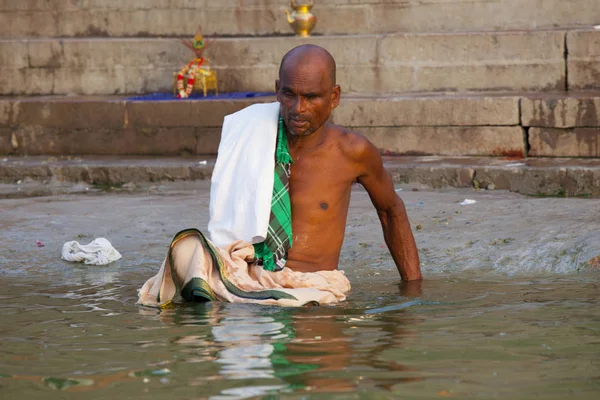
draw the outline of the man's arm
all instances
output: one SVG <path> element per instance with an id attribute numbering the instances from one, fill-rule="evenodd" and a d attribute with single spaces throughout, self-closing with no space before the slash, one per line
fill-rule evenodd
<path id="1" fill-rule="evenodd" d="M 386 244 L 403 280 L 409 281 L 422 279 L 418 252 L 406 211 L 404 203 L 395 191 L 391 177 L 384 167 L 382 159 L 376 147 L 365 138 L 361 137 L 356 144 L 356 158 L 362 171 L 358 178 L 358 182 L 362 184 L 367 191 L 380 219 Z"/>

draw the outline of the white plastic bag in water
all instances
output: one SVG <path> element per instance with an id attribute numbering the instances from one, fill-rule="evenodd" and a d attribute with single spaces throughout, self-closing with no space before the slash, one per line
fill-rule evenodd
<path id="1" fill-rule="evenodd" d="M 85 264 L 96 265 L 105 265 L 122 258 L 121 254 L 115 249 L 107 239 L 103 238 L 98 238 L 87 245 L 82 245 L 75 241 L 68 242 L 63 245 L 61 258 L 64 260 L 74 262 L 84 262 Z"/>
<path id="2" fill-rule="evenodd" d="M 462 205 L 471 205 L 476 203 L 476 200 L 468 199 L 466 199 L 464 200 L 458 204 Z"/>

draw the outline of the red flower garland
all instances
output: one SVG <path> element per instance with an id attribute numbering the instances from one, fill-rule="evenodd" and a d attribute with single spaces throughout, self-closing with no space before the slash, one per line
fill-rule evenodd
<path id="1" fill-rule="evenodd" d="M 178 73 L 176 86 L 178 94 L 177 93 L 177 98 L 187 98 L 191 95 L 195 81 L 195 76 L 200 68 L 204 60 L 203 58 L 197 58 L 193 60 Z M 190 69 L 195 64 L 196 64 L 188 76 L 187 86 L 184 91 L 183 80 L 185 75 Z"/>

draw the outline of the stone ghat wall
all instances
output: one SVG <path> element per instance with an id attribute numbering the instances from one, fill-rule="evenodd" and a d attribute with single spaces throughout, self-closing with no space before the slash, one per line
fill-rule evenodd
<path id="1" fill-rule="evenodd" d="M 334 111 L 333 122 L 364 134 L 386 155 L 490 156 L 515 157 L 531 156 L 552 157 L 600 157 L 600 94 L 588 93 L 584 95 L 565 94 L 527 95 L 446 95 L 382 97 L 344 96 L 340 107 Z M 274 97 L 237 100 L 210 100 L 133 101 L 116 98 L 78 97 L 0 99 L 0 155 L 197 155 L 216 154 L 218 146 L 223 117 L 256 102 L 275 101 Z"/>
<path id="2" fill-rule="evenodd" d="M 202 23 L 207 34 L 225 36 L 245 36 L 292 35 L 283 10 L 290 7 L 288 0 L 53 0 L 1 0 L 0 5 L 0 37 L 105 37 L 187 36 Z M 588 26 L 600 23 L 600 8 L 598 0 L 315 0 L 314 13 L 319 20 L 314 34 L 371 34 L 401 32 L 441 32 L 499 30 L 522 30 Z"/>
<path id="3" fill-rule="evenodd" d="M 318 43 L 332 52 L 338 64 L 338 80 L 344 91 L 351 93 L 393 93 L 441 91 L 461 92 L 474 91 L 552 91 L 600 89 L 600 30 L 492 32 L 449 34 L 417 34 L 332 36 L 304 39 L 295 37 L 243 38 L 219 39 L 206 53 L 218 74 L 220 91 L 273 91 L 280 60 L 286 51 L 301 43 Z M 172 90 L 173 74 L 192 58 L 191 52 L 175 39 L 125 39 L 98 38 L 94 39 L 34 39 L 0 40 L 0 95 L 49 95 L 72 94 L 98 95 L 133 94 Z"/>

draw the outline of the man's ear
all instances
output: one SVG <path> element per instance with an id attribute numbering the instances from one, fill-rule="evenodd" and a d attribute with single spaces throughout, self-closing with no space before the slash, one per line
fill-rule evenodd
<path id="1" fill-rule="evenodd" d="M 275 84 L 275 88 L 277 94 L 279 92 L 280 84 L 280 80 L 278 79 L 276 79 Z"/>
<path id="2" fill-rule="evenodd" d="M 341 95 L 341 86 L 336 84 L 333 89 L 332 92 L 332 109 L 337 108 L 337 107 L 340 103 Z"/>

